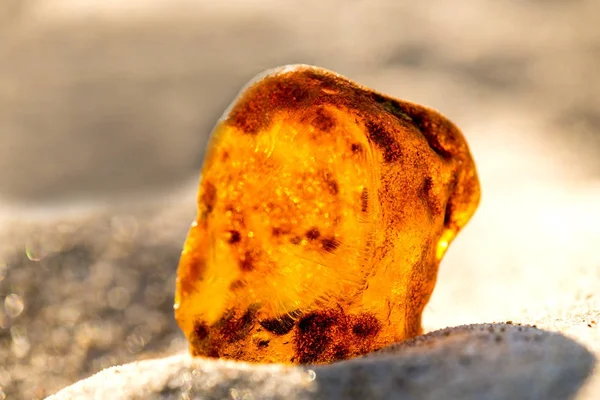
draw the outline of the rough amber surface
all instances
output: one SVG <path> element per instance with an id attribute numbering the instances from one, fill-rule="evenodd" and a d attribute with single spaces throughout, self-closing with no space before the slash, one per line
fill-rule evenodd
<path id="1" fill-rule="evenodd" d="M 198 195 L 198 214 L 188 234 L 179 265 L 175 305 L 176 320 L 189 340 L 192 355 L 258 362 L 326 363 L 358 356 L 421 333 L 421 315 L 434 287 L 439 264 L 449 244 L 475 211 L 479 200 L 479 182 L 466 141 L 455 125 L 434 110 L 376 93 L 330 71 L 301 65 L 274 69 L 251 83 L 239 96 L 214 129 L 204 164 Z"/>

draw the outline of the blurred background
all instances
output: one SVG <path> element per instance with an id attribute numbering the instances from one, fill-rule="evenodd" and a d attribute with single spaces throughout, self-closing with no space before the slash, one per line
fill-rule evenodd
<path id="1" fill-rule="evenodd" d="M 306 63 L 326 67 L 382 92 L 436 108 L 453 120 L 464 132 L 477 163 L 483 188 L 482 205 L 473 220 L 452 246 L 441 267 L 438 285 L 424 319 L 426 331 L 465 323 L 516 320 L 562 330 L 598 350 L 597 331 L 600 272 L 600 94 L 600 2 L 593 0 L 467 1 L 307 0 L 300 3 L 269 0 L 194 1 L 190 0 L 2 0 L 0 16 L 0 397 L 41 398 L 106 366 L 185 350 L 186 344 L 171 316 L 175 271 L 181 246 L 195 211 L 195 192 L 207 137 L 216 120 L 246 82 L 264 69 L 290 63 Z"/>

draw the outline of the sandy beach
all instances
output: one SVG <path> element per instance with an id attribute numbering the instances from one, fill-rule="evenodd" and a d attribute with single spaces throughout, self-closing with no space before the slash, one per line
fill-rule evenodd
<path id="1" fill-rule="evenodd" d="M 11 3 L 0 15 L 0 317 L 0 398 L 42 398 L 110 366 L 185 352 L 187 345 L 173 318 L 172 305 L 176 268 L 183 241 L 195 211 L 195 194 L 206 141 L 213 125 L 242 86 L 258 72 L 280 65 L 302 62 L 329 68 L 376 90 L 438 109 L 462 128 L 476 161 L 482 186 L 482 201 L 476 215 L 452 245 L 441 266 L 436 289 L 423 317 L 426 332 L 466 324 L 512 321 L 527 324 L 573 339 L 598 357 L 600 353 L 600 253 L 597 246 L 600 230 L 600 35 L 596 22 L 600 4 L 594 0 L 509 2 L 485 1 L 374 2 L 308 1 L 301 6 L 268 0 L 236 1 L 218 5 L 211 2 L 101 1 L 34 0 Z M 600 397 L 600 374 L 593 370 L 574 398 L 587 400 Z"/>

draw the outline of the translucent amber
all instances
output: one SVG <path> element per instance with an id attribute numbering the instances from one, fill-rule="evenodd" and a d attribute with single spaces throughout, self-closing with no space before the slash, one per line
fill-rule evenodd
<path id="1" fill-rule="evenodd" d="M 179 265 L 175 306 L 176 319 L 189 340 L 192 355 L 258 362 L 326 363 L 358 356 L 421 333 L 421 315 L 434 287 L 439 263 L 451 241 L 474 213 L 479 200 L 479 185 L 476 170 L 465 139 L 455 125 L 434 110 L 374 92 L 332 72 L 300 64 L 271 71 L 252 82 L 232 104 L 214 130 L 203 167 L 198 196 L 198 213 L 187 237 Z"/>

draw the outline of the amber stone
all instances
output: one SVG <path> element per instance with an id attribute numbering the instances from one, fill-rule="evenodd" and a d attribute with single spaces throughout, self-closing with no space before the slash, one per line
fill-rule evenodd
<path id="1" fill-rule="evenodd" d="M 355 357 L 422 333 L 421 315 L 434 287 L 439 264 L 450 243 L 473 214 L 479 201 L 480 191 L 475 166 L 464 137 L 453 123 L 432 109 L 375 92 L 328 70 L 296 64 L 269 71 L 248 84 L 215 127 L 205 158 L 197 199 L 198 211 L 185 243 L 179 266 L 175 302 L 176 319 L 188 339 L 192 355 L 258 362 L 325 363 Z"/>

